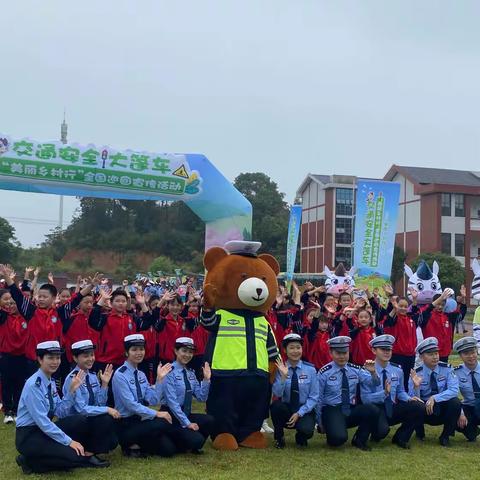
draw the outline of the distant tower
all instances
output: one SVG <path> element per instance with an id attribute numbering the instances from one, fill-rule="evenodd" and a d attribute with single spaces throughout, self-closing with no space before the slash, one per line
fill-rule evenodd
<path id="1" fill-rule="evenodd" d="M 61 125 L 61 136 L 60 140 L 63 144 L 67 144 L 67 140 L 68 126 L 66 122 L 65 109 L 64 110 L 64 116 L 63 121 Z M 63 219 L 64 203 L 64 199 L 63 195 L 60 196 L 59 207 L 59 217 L 58 226 L 61 231 L 63 228 Z"/>

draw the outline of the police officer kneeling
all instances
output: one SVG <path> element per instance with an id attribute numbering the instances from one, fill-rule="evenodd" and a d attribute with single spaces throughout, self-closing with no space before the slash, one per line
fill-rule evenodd
<path id="1" fill-rule="evenodd" d="M 172 433 L 172 419 L 168 412 L 152 410 L 149 406 L 160 405 L 163 394 L 164 379 L 171 370 L 171 364 L 159 365 L 157 371 L 157 377 L 155 386 L 150 386 L 144 373 L 137 368 L 145 357 L 145 340 L 142 334 L 133 334 L 125 337 L 124 342 L 125 353 L 127 358 L 123 365 L 115 371 L 112 382 L 115 405 L 121 416 L 118 426 L 118 438 L 124 455 L 137 458 L 150 454 L 167 457 L 172 456 L 178 451 L 171 437 Z"/>
<path id="2" fill-rule="evenodd" d="M 371 360 L 367 360 L 364 368 L 348 363 L 350 337 L 338 336 L 327 341 L 333 361 L 321 368 L 318 373 L 319 385 L 319 402 L 317 406 L 317 422 L 319 430 L 326 433 L 328 446 L 340 446 L 348 440 L 348 428 L 359 426 L 352 440 L 352 445 L 362 450 L 370 450 L 367 444 L 369 435 L 376 430 L 378 418 L 378 409 L 372 404 L 358 405 L 356 399 L 357 384 L 374 389 L 381 382 L 376 372 L 375 363 Z"/>
<path id="3" fill-rule="evenodd" d="M 375 356 L 375 369 L 382 382 L 373 389 L 361 383 L 361 399 L 364 404 L 374 404 L 379 410 L 377 429 L 372 434 L 372 440 L 379 441 L 389 434 L 389 426 L 402 423 L 392 438 L 392 442 L 402 448 L 409 448 L 408 443 L 416 426 L 423 424 L 424 408 L 420 399 L 410 396 L 405 391 L 402 368 L 398 365 L 391 363 L 392 349 L 396 338 L 391 335 L 381 335 L 372 339 L 369 343 Z"/>
<path id="4" fill-rule="evenodd" d="M 477 340 L 473 337 L 463 337 L 456 342 L 453 347 L 455 351 L 459 354 L 463 362 L 462 364 L 454 368 L 454 370 L 459 382 L 459 388 L 463 398 L 462 405 L 462 410 L 457 425 L 457 429 L 464 434 L 468 441 L 472 442 L 476 440 L 478 433 L 478 427 L 480 423 L 480 366 L 477 355 Z"/>
<path id="5" fill-rule="evenodd" d="M 303 340 L 300 335 L 292 333 L 284 336 L 282 343 L 287 356 L 286 364 L 278 357 L 277 362 L 277 370 L 272 389 L 274 397 L 280 398 L 272 403 L 270 408 L 274 430 L 275 448 L 285 448 L 284 428 L 296 428 L 296 444 L 302 447 L 307 446 L 307 441 L 313 436 L 315 425 L 315 408 L 319 398 L 318 381 L 316 377 L 316 371 L 314 366 L 301 360 Z"/>
<path id="6" fill-rule="evenodd" d="M 207 414 L 192 413 L 192 400 L 194 396 L 199 402 L 206 402 L 210 386 L 211 372 L 209 364 L 205 362 L 203 369 L 203 380 L 199 383 L 193 370 L 186 367 L 192 359 L 195 348 L 193 340 L 187 337 L 180 337 L 176 339 L 174 348 L 176 359 L 172 365 L 172 371 L 167 375 L 164 388 L 164 397 L 167 405 L 161 408 L 167 411 L 172 415 L 172 424 L 177 427 L 173 432 L 173 437 L 178 450 L 182 452 L 187 451 L 194 453 L 200 453 L 205 442 L 212 431 L 214 418 Z"/>
<path id="7" fill-rule="evenodd" d="M 458 398 L 459 389 L 458 380 L 451 366 L 446 363 L 439 361 L 439 353 L 438 340 L 434 337 L 428 337 L 418 344 L 416 350 L 424 364 L 412 371 L 409 382 L 409 394 L 421 398 L 425 403 L 425 411 L 424 422 L 430 425 L 443 425 L 443 430 L 439 438 L 439 443 L 443 446 L 449 446 L 449 437 L 454 435 L 457 422 L 461 409 L 461 404 Z"/>
<path id="8" fill-rule="evenodd" d="M 107 406 L 108 388 L 113 372 L 113 365 L 107 365 L 104 371 L 99 371 L 98 377 L 90 371 L 95 362 L 94 346 L 91 340 L 82 340 L 72 344 L 71 350 L 76 366 L 66 378 L 63 388 L 63 396 L 67 395 L 72 381 L 81 370 L 85 375 L 84 382 L 76 392 L 73 406 L 70 411 L 71 415 L 80 414 L 85 415 L 89 424 L 90 435 L 84 440 L 84 448 L 93 454 L 106 453 L 115 449 L 118 443 L 116 432 L 116 427 L 114 419 L 120 419 L 119 411 Z"/>
<path id="9" fill-rule="evenodd" d="M 85 380 L 85 375 L 83 371 L 79 371 L 75 377 L 71 379 L 70 387 L 63 399 L 59 398 L 55 382 L 51 377 L 60 366 L 61 350 L 58 341 L 46 341 L 38 344 L 36 349 L 37 359 L 40 365 L 39 370 L 27 380 L 23 389 L 20 400 L 16 424 L 16 447 L 20 454 L 17 458 L 17 463 L 27 475 L 32 472 L 41 473 L 56 470 L 64 470 L 82 467 L 109 467 L 109 462 L 99 459 L 93 455 L 87 456 L 82 444 L 78 441 L 88 435 L 88 425 L 86 417 L 82 415 L 67 416 L 73 406 L 76 392 Z M 53 417 L 66 417 L 54 422 Z"/>

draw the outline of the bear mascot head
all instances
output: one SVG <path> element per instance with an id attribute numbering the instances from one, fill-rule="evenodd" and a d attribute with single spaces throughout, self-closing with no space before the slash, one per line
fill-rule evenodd
<path id="1" fill-rule="evenodd" d="M 280 268 L 276 259 L 270 254 L 256 254 L 262 242 L 238 241 L 230 241 L 225 244 L 224 248 L 218 247 L 211 247 L 204 256 L 204 263 L 207 273 L 204 283 L 204 307 L 208 309 L 219 309 L 236 310 L 245 309 L 266 314 L 273 304 L 277 294 L 277 278 Z"/>

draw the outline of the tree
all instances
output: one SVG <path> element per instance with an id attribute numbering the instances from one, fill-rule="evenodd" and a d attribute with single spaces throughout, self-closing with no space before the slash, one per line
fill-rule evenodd
<path id="1" fill-rule="evenodd" d="M 255 173 L 243 173 L 237 176 L 234 182 L 234 186 L 251 202 L 253 209 L 253 218 L 252 239 L 257 240 L 262 242 L 262 250 L 272 254 L 278 259 L 282 269 L 285 269 L 286 255 L 286 250 L 289 216 L 289 209 L 287 204 L 284 200 L 284 193 L 279 192 L 277 183 L 272 180 L 264 173 L 257 172 Z"/>
<path id="2" fill-rule="evenodd" d="M 394 249 L 392 265 L 391 275 L 390 279 L 393 284 L 402 279 L 404 275 L 404 266 L 407 256 L 406 252 L 401 248 L 399 246 L 395 245 Z"/>
<path id="3" fill-rule="evenodd" d="M 164 273 L 173 273 L 177 267 L 174 263 L 171 258 L 162 255 L 154 259 L 149 268 L 149 271 L 155 274 L 158 270 Z"/>
<path id="4" fill-rule="evenodd" d="M 459 292 L 461 286 L 465 281 L 465 269 L 457 259 L 449 255 L 438 252 L 433 253 L 424 253 L 415 258 L 410 265 L 415 272 L 421 260 L 425 260 L 429 267 L 432 268 L 433 261 L 437 261 L 439 265 L 439 278 L 443 289 L 448 287 L 453 289 L 455 292 Z"/>
<path id="5" fill-rule="evenodd" d="M 14 227 L 10 225 L 8 221 L 0 217 L 0 263 L 11 263 L 13 264 L 18 255 L 19 251 L 19 246 L 17 241 L 15 237 L 15 231 Z"/>

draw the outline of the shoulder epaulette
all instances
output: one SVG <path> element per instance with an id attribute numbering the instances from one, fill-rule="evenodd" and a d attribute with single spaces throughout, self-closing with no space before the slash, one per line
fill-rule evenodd
<path id="1" fill-rule="evenodd" d="M 324 366 L 319 370 L 319 373 L 323 373 L 331 369 L 332 367 L 332 365 L 330 364 L 328 364 Z"/>
<path id="2" fill-rule="evenodd" d="M 360 366 L 352 363 L 348 363 L 348 366 L 359 370 L 362 368 L 364 368 Z"/>
<path id="3" fill-rule="evenodd" d="M 423 370 L 423 366 L 420 366 L 416 368 L 415 371 L 415 372 L 419 372 Z"/>
<path id="4" fill-rule="evenodd" d="M 119 368 L 119 370 L 122 374 L 123 373 L 127 370 L 127 368 L 124 364 L 123 366 Z"/>
<path id="5" fill-rule="evenodd" d="M 457 365 L 459 366 L 455 366 L 454 369 L 454 370 L 458 370 L 462 368 L 462 365 Z"/>
<path id="6" fill-rule="evenodd" d="M 36 378 L 35 385 L 38 387 L 42 386 L 41 385 L 41 378 L 40 376 Z"/>
<path id="7" fill-rule="evenodd" d="M 451 368 L 451 365 L 445 362 L 440 361 L 438 365 L 444 367 Z"/>
<path id="8" fill-rule="evenodd" d="M 390 365 L 394 366 L 395 367 L 400 368 L 402 367 L 398 364 L 391 362 L 390 361 Z"/>

